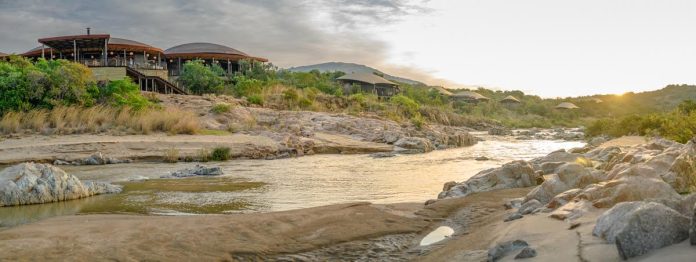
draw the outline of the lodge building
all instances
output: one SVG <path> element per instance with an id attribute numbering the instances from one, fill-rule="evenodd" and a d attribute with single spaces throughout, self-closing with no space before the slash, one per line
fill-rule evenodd
<path id="1" fill-rule="evenodd" d="M 47 59 L 66 59 L 89 66 L 97 81 L 108 81 L 122 79 L 127 76 L 131 78 L 140 86 L 143 91 L 166 93 L 187 94 L 186 89 L 180 86 L 176 80 L 180 74 L 184 63 L 193 60 L 200 60 L 209 65 L 216 64 L 220 66 L 228 73 L 239 71 L 239 60 L 252 60 L 262 62 L 268 62 L 265 58 L 251 56 L 245 53 L 223 45 L 208 43 L 191 43 L 179 45 L 166 50 L 136 41 L 127 39 L 112 37 L 108 34 L 91 34 L 89 27 L 86 35 L 59 36 L 37 39 L 41 45 L 19 55 L 34 59 L 42 58 Z"/>

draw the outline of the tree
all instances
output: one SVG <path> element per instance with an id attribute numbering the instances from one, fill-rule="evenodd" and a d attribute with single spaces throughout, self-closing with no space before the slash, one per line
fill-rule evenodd
<path id="1" fill-rule="evenodd" d="M 215 65 L 211 67 L 204 65 L 202 61 L 198 60 L 194 61 L 185 62 L 182 72 L 177 81 L 178 81 L 186 88 L 193 93 L 198 95 L 208 93 L 221 93 L 224 88 L 224 81 L 222 77 L 225 71 L 218 67 L 220 66 Z"/>

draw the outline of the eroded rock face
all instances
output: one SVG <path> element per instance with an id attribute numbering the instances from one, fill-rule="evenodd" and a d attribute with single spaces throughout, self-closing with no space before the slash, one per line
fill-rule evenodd
<path id="1" fill-rule="evenodd" d="M 591 201 L 594 207 L 601 208 L 609 208 L 619 203 L 623 202 L 638 201 L 650 199 L 668 199 L 681 200 L 681 196 L 670 186 L 662 180 L 654 178 L 630 177 L 594 184 L 585 188 L 576 198 Z"/>
<path id="2" fill-rule="evenodd" d="M 617 205 L 599 217 L 593 233 L 597 236 L 603 237 L 610 242 L 615 242 L 621 258 L 626 259 L 644 254 L 652 250 L 660 248 L 680 242 L 689 237 L 690 218 L 689 218 L 666 206 L 658 203 L 648 202 L 625 202 Z"/>
<path id="3" fill-rule="evenodd" d="M 526 197 L 526 201 L 534 199 L 539 201 L 544 204 L 548 203 L 557 195 L 571 189 L 584 187 L 584 186 L 602 181 L 601 173 L 593 173 L 591 168 L 587 168 L 581 164 L 575 163 L 566 163 L 556 169 L 556 173 L 549 175 L 545 181 L 541 185 L 530 192 Z"/>
<path id="4" fill-rule="evenodd" d="M 129 159 L 119 159 L 111 157 L 106 156 L 100 152 L 97 152 L 86 158 L 74 160 L 62 160 L 58 159 L 53 162 L 54 165 L 102 165 L 113 164 L 130 163 L 133 161 Z"/>
<path id="5" fill-rule="evenodd" d="M 76 177 L 65 172 L 59 168 L 52 165 L 31 163 L 23 163 L 3 169 L 0 173 L 0 207 L 7 206 L 45 203 L 62 201 L 82 198 L 100 194 L 117 193 L 121 192 L 122 187 L 100 182 L 82 182 Z"/>
<path id="6" fill-rule="evenodd" d="M 504 164 L 503 167 L 484 170 L 479 173 L 465 182 L 459 183 L 453 186 L 449 184 L 449 190 L 445 190 L 439 194 L 438 199 L 464 196 L 473 192 L 481 192 L 499 189 L 528 187 L 536 185 L 539 176 L 532 168 L 530 164 L 525 161 L 514 161 Z"/>

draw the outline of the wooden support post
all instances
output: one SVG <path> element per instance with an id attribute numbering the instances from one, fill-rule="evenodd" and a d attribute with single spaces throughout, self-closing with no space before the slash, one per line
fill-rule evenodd
<path id="1" fill-rule="evenodd" d="M 45 53 L 44 48 L 45 50 L 45 46 L 46 45 L 42 44 L 42 50 L 41 48 L 42 53 L 41 51 L 42 55 L 42 59 L 43 57 L 45 60 L 45 56 L 44 51 Z"/>
<path id="2" fill-rule="evenodd" d="M 108 66 L 108 39 L 106 39 L 104 45 L 104 55 L 103 60 L 104 62 L 104 66 Z"/>
<path id="3" fill-rule="evenodd" d="M 178 61 L 177 72 L 177 76 L 180 76 L 181 74 L 181 59 L 179 56 Z"/>
<path id="4" fill-rule="evenodd" d="M 54 56 L 53 54 L 53 50 L 51 47 L 50 52 L 50 57 L 52 61 Z"/>
<path id="5" fill-rule="evenodd" d="M 73 49 L 74 47 L 73 54 L 74 62 L 78 61 L 77 60 L 77 53 L 76 40 L 73 40 Z"/>

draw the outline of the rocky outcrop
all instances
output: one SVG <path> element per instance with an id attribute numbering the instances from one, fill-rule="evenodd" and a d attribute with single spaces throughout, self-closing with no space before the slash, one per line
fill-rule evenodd
<path id="1" fill-rule="evenodd" d="M 0 207 L 7 206 L 47 203 L 83 198 L 95 195 L 102 194 L 117 193 L 121 192 L 121 187 L 106 183 L 96 182 L 82 182 L 76 177 L 65 172 L 59 168 L 48 164 L 24 163 L 3 169 L 0 173 Z"/>
<path id="2" fill-rule="evenodd" d="M 175 171 L 168 175 L 161 177 L 164 178 L 182 178 L 196 176 L 218 176 L 223 174 L 222 168 L 218 167 L 208 167 L 201 165 L 197 165 L 191 168 L 187 168 Z"/>
<path id="3" fill-rule="evenodd" d="M 691 222 L 689 231 L 690 243 L 692 246 L 696 245 L 696 208 L 693 208 L 693 210 L 691 213 L 692 217 L 690 218 L 692 219 Z"/>
<path id="4" fill-rule="evenodd" d="M 557 195 L 571 189 L 584 187 L 590 184 L 596 183 L 603 180 L 601 173 L 594 173 L 592 169 L 576 163 L 566 163 L 556 168 L 555 173 L 548 176 L 546 180 L 541 185 L 530 192 L 526 197 L 526 201 L 534 199 L 539 201 L 542 203 L 548 203 Z"/>
<path id="5" fill-rule="evenodd" d="M 523 249 L 529 246 L 527 242 L 523 240 L 515 240 L 513 241 L 508 241 L 499 243 L 493 247 L 488 250 L 488 256 L 487 261 L 494 262 L 499 260 L 509 254 L 517 250 Z"/>
<path id="6" fill-rule="evenodd" d="M 646 202 L 625 202 L 617 205 L 599 217 L 593 231 L 594 235 L 605 238 L 607 241 L 615 243 L 621 257 L 626 259 L 644 254 L 651 250 L 660 248 L 680 242 L 689 237 L 689 230 L 690 218 L 689 218 L 666 206 L 658 203 Z"/>
<path id="7" fill-rule="evenodd" d="M 403 150 L 396 150 L 400 153 L 426 153 L 435 150 L 435 148 L 429 140 L 424 138 L 416 137 L 404 137 L 395 142 L 394 145 L 402 149 Z"/>
<path id="8" fill-rule="evenodd" d="M 516 259 L 522 259 L 536 257 L 537 253 L 538 252 L 534 249 L 530 247 L 525 247 L 513 258 Z"/>
<path id="9" fill-rule="evenodd" d="M 119 159 L 111 157 L 106 156 L 100 152 L 96 152 L 90 156 L 85 158 L 73 160 L 56 160 L 52 163 L 55 165 L 101 165 L 112 164 L 131 163 L 133 160 L 125 159 Z"/>
<path id="10" fill-rule="evenodd" d="M 473 192 L 481 192 L 499 189 L 528 187 L 536 185 L 540 177 L 532 168 L 530 164 L 525 161 L 514 161 L 501 166 L 503 167 L 484 170 L 479 173 L 468 180 L 464 182 L 453 185 L 449 184 L 449 190 L 446 186 L 444 191 L 439 194 L 438 199 L 464 196 Z"/>

